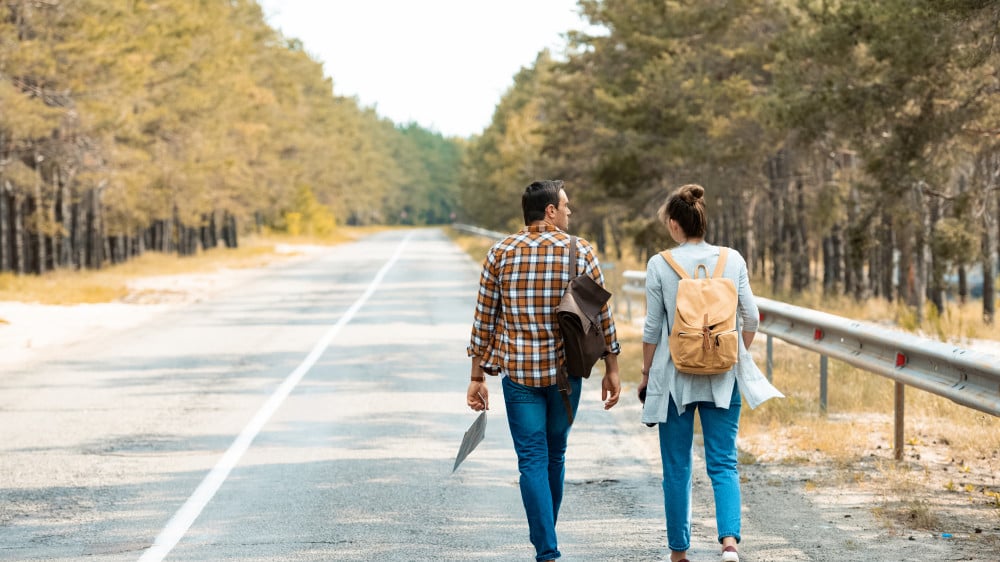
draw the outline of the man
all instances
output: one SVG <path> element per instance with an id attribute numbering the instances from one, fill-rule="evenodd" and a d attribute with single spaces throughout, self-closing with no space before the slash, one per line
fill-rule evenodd
<path id="1" fill-rule="evenodd" d="M 564 357 L 555 310 L 569 280 L 569 201 L 560 180 L 532 182 L 522 195 L 522 208 L 526 227 L 494 245 L 484 260 L 469 353 L 472 358 L 471 379 L 467 393 L 467 404 L 476 411 L 488 409 L 489 395 L 484 374 L 503 374 L 502 384 L 509 425 L 518 458 L 521 494 L 529 525 L 530 539 L 536 550 L 536 561 L 550 561 L 559 558 L 555 527 L 563 492 L 565 452 L 570 425 L 557 385 L 557 372 L 563 367 Z M 605 375 L 602 381 L 602 398 L 606 410 L 619 401 L 620 387 L 617 358 L 620 349 L 610 308 L 605 304 L 600 319 L 606 344 Z M 593 249 L 587 241 L 577 238 L 578 273 L 588 275 L 603 286 L 603 276 Z M 574 415 L 579 403 L 582 378 L 570 377 L 571 391 L 570 400 Z"/>

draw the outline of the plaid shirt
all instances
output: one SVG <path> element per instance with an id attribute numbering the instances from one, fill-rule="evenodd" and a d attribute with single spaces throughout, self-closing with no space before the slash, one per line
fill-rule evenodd
<path id="1" fill-rule="evenodd" d="M 468 355 L 480 357 L 484 371 L 494 374 L 501 370 L 517 383 L 535 387 L 542 387 L 556 384 L 556 374 L 564 359 L 561 339 L 555 311 L 569 281 L 568 247 L 570 235 L 551 225 L 529 226 L 497 243 L 490 250 L 484 262 Z M 604 280 L 596 255 L 588 242 L 578 237 L 577 274 L 587 274 L 604 287 Z M 610 307 L 605 303 L 600 319 L 608 351 L 617 354 L 620 350 Z"/>

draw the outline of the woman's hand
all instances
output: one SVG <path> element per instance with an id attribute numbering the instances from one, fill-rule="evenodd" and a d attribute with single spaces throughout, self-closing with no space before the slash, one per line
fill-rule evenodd
<path id="1" fill-rule="evenodd" d="M 646 396 L 646 391 L 648 384 L 649 379 L 648 374 L 643 373 L 642 378 L 637 390 L 637 395 L 640 401 L 640 402 L 644 404 Z"/>

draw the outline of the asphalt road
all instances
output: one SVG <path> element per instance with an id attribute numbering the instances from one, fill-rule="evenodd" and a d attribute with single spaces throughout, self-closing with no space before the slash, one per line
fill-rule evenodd
<path id="1" fill-rule="evenodd" d="M 241 286 L 215 298 L 171 311 L 127 332 L 97 335 L 0 376 L 0 560 L 161 560 L 330 561 L 533 560 L 517 486 L 517 468 L 504 415 L 499 381 L 491 379 L 492 403 L 485 440 L 456 473 L 451 472 L 459 442 L 476 415 L 463 405 L 469 365 L 466 351 L 479 268 L 438 230 L 394 230 L 332 249 L 318 259 L 265 269 Z M 664 560 L 666 555 L 656 434 L 638 423 L 639 405 L 630 393 L 611 413 L 601 410 L 599 379 L 585 381 L 583 405 L 570 439 L 566 496 L 558 529 L 565 561 Z M 864 546 L 880 533 L 849 500 L 831 512 L 796 492 L 795 477 L 749 466 L 744 475 L 746 560 L 843 560 L 866 552 L 871 560 L 899 560 L 906 548 L 940 557 L 945 547 L 905 543 L 905 538 Z M 695 560 L 717 560 L 710 491 L 702 468 L 695 482 Z M 852 520 L 838 520 L 842 511 L 856 514 Z"/>

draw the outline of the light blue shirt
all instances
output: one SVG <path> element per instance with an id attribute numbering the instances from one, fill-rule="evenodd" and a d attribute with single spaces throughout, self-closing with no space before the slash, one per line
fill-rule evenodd
<path id="1" fill-rule="evenodd" d="M 687 405 L 697 402 L 712 402 L 718 407 L 728 409 L 734 386 L 739 379 L 741 391 L 752 408 L 769 398 L 781 395 L 762 375 L 746 349 L 741 334 L 739 338 L 740 353 L 738 363 L 730 371 L 716 375 L 694 375 L 677 372 L 669 354 L 668 337 L 673 324 L 679 276 L 658 253 L 648 260 L 646 272 L 647 311 L 643 333 L 643 342 L 657 345 L 650 370 L 642 421 L 646 423 L 661 423 L 666 421 L 671 396 L 678 407 L 678 414 L 684 414 Z M 723 273 L 724 277 L 733 280 L 738 292 L 737 332 L 756 332 L 759 322 L 759 312 L 750 287 L 746 262 L 737 251 L 730 249 Z M 714 271 L 719 255 L 719 247 L 700 242 L 682 244 L 670 251 L 678 264 L 691 274 L 700 263 L 706 266 L 710 274 Z"/>

